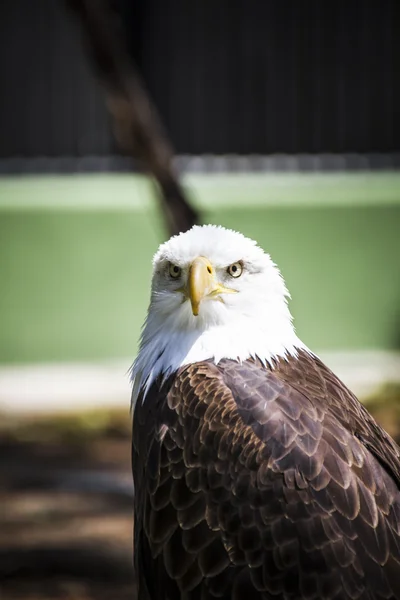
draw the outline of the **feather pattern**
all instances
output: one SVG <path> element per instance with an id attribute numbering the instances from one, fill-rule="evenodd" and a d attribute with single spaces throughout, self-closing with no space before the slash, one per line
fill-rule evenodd
<path id="1" fill-rule="evenodd" d="M 133 426 L 133 470 L 135 485 L 135 570 L 141 600 L 283 599 L 310 600 L 400 599 L 400 451 L 395 443 L 337 377 L 315 356 L 300 348 L 294 356 L 273 359 L 269 365 L 252 358 L 241 362 L 223 359 L 217 365 L 208 360 L 185 366 L 164 380 L 158 376 L 147 391 L 146 402 L 138 401 L 135 406 Z"/>

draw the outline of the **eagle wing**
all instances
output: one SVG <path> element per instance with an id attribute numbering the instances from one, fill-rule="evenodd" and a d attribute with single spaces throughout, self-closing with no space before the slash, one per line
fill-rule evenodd
<path id="1" fill-rule="evenodd" d="M 311 599 L 400 598 L 400 524 L 399 455 L 397 447 L 334 375 L 315 358 L 300 356 L 298 360 L 311 360 L 312 366 L 281 361 L 271 370 L 250 360 L 242 364 L 223 360 L 217 367 L 208 361 L 184 368 L 164 384 L 154 383 L 144 402 L 139 398 L 135 410 L 133 432 L 133 466 L 135 486 L 135 567 L 141 599 L 253 599 L 282 598 Z"/>

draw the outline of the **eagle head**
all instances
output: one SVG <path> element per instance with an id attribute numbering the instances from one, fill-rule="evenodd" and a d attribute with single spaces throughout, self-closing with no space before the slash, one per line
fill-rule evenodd
<path id="1" fill-rule="evenodd" d="M 288 292 L 280 272 L 267 253 L 252 240 L 235 231 L 212 225 L 195 226 L 188 231 L 173 237 L 161 245 L 154 257 L 150 304 L 142 335 L 139 354 L 133 366 L 132 373 L 136 383 L 149 383 L 161 373 L 167 374 L 186 364 L 209 359 L 219 362 L 223 358 L 239 360 L 256 357 L 263 361 L 291 352 L 302 345 L 295 334 L 290 313 L 287 304 Z"/>

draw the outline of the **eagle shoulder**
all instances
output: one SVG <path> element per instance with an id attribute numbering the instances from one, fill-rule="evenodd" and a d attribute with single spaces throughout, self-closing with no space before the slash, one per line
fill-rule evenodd
<path id="1" fill-rule="evenodd" d="M 306 369 L 283 361 L 270 369 L 250 360 L 242 363 L 224 360 L 217 366 L 208 361 L 186 367 L 170 378 L 164 387 L 154 384 L 143 404 L 139 398 L 134 414 L 133 467 L 137 496 L 135 500 L 135 551 L 142 563 L 135 568 L 153 574 L 145 584 L 153 589 L 152 598 L 195 598 L 200 586 L 206 586 L 210 597 L 239 598 L 251 592 L 255 598 L 284 597 L 293 593 L 297 598 L 363 597 L 371 589 L 372 597 L 400 598 L 400 516 L 398 448 L 383 431 L 374 437 L 375 422 L 363 412 L 354 397 L 350 395 L 316 362 Z"/>

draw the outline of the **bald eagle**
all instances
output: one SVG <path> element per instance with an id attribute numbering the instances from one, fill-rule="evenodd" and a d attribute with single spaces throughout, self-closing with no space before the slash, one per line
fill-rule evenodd
<path id="1" fill-rule="evenodd" d="M 278 268 L 255 242 L 236 232 L 212 225 L 195 227 L 161 245 L 154 258 L 151 300 L 138 354 L 133 366 L 133 473 L 135 488 L 134 513 L 134 566 L 140 600 L 150 600 L 352 599 L 400 599 L 400 449 L 346 387 L 296 335 L 287 303 L 288 293 Z"/>

